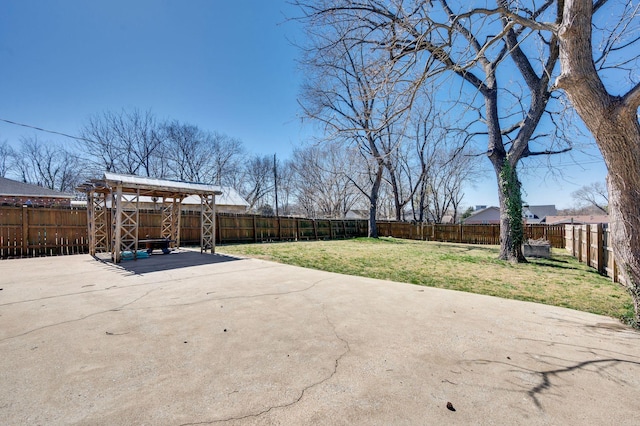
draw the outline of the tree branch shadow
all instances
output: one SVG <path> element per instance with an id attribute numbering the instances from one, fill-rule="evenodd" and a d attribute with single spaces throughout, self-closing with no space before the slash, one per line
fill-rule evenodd
<path id="1" fill-rule="evenodd" d="M 608 368 L 614 367 L 620 364 L 631 364 L 636 366 L 640 366 L 640 362 L 633 361 L 616 358 L 607 358 L 603 359 L 599 359 L 583 361 L 566 367 L 543 371 L 532 371 L 541 378 L 541 382 L 537 385 L 530 389 L 527 393 L 534 403 L 539 409 L 543 408 L 539 398 L 540 394 L 547 390 L 551 389 L 553 385 L 552 380 L 559 377 L 563 374 L 570 373 L 577 370 L 582 370 L 589 366 L 597 366 L 596 372 L 600 373 L 604 371 Z"/>
<path id="2" fill-rule="evenodd" d="M 632 365 L 640 368 L 640 361 L 637 361 L 615 357 L 606 357 L 608 358 L 591 359 L 579 362 L 555 358 L 555 363 L 548 359 L 543 362 L 551 366 L 557 362 L 564 361 L 570 363 L 568 366 L 559 366 L 545 370 L 539 370 L 533 369 L 511 362 L 484 360 L 476 360 L 472 362 L 483 365 L 492 364 L 501 364 L 510 367 L 511 373 L 526 373 L 538 378 L 538 383 L 528 389 L 525 389 L 525 393 L 533 402 L 538 409 L 544 410 L 540 397 L 545 393 L 550 392 L 564 376 L 577 371 L 587 371 L 594 374 L 603 375 L 609 370 L 621 365 Z M 586 353 L 596 355 L 595 349 L 584 348 Z M 621 383 L 625 381 L 622 377 L 614 379 Z M 607 373 L 607 379 L 610 380 L 614 375 Z M 536 356 L 536 362 L 540 362 L 540 358 Z M 595 370 L 588 368 L 595 366 Z M 522 384 L 515 384 L 521 388 Z M 533 357 L 531 353 L 527 355 Z"/>

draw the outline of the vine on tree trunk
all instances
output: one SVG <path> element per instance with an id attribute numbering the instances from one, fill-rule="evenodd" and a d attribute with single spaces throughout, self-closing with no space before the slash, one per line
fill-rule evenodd
<path id="1" fill-rule="evenodd" d="M 513 249 L 521 246 L 524 239 L 524 233 L 522 215 L 521 185 L 517 178 L 517 175 L 514 167 L 512 167 L 509 161 L 505 160 L 500 173 L 500 179 L 501 189 L 505 197 L 506 211 L 512 231 L 512 239 Z"/>

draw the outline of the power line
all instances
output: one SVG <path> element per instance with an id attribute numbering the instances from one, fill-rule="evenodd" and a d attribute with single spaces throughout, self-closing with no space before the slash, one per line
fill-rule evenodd
<path id="1" fill-rule="evenodd" d="M 83 138 L 84 137 L 75 136 L 60 132 L 46 129 L 39 127 L 31 125 L 20 123 L 5 119 L 1 118 L 0 117 L 0 121 L 5 122 L 9 124 L 15 125 L 40 131 L 53 134 L 59 135 L 76 140 L 80 140 L 88 142 L 96 142 L 89 139 Z"/>

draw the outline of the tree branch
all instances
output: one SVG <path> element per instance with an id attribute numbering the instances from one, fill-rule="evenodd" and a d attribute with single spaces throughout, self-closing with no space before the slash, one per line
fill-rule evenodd
<path id="1" fill-rule="evenodd" d="M 521 158 L 523 158 L 542 155 L 551 155 L 564 153 L 569 151 L 573 148 L 569 147 L 560 150 L 556 150 L 534 151 L 530 151 L 528 147 L 524 149 L 524 151 Z"/>
<path id="2" fill-rule="evenodd" d="M 640 82 L 635 87 L 630 90 L 627 94 L 625 94 L 622 100 L 623 104 L 627 107 L 636 110 L 640 105 Z"/>

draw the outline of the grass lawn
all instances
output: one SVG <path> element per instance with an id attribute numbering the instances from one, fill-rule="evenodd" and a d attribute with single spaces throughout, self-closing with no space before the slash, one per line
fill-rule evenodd
<path id="1" fill-rule="evenodd" d="M 415 241 L 391 238 L 370 239 L 359 238 L 350 240 L 230 245 L 219 246 L 219 252 L 263 259 L 320 270 L 489 295 L 512 299 L 539 302 L 619 318 L 625 321 L 633 317 L 633 310 L 631 298 L 624 288 L 573 258 L 561 249 L 553 249 L 552 259 L 530 259 L 528 264 L 513 264 L 497 259 L 499 250 L 497 246 L 487 246 Z"/>

